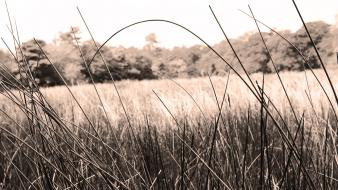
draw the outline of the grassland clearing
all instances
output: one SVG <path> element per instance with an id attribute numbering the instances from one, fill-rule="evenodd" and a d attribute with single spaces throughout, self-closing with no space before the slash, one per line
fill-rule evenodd
<path id="1" fill-rule="evenodd" d="M 258 162 L 264 147 L 264 182 L 265 186 L 300 187 L 310 186 L 309 179 L 316 187 L 323 182 L 323 171 L 329 176 L 325 180 L 330 187 L 337 187 L 337 173 L 336 132 L 337 122 L 326 98 L 313 76 L 307 72 L 307 82 L 304 72 L 286 72 L 280 74 L 300 123 L 295 120 L 283 90 L 275 74 L 265 75 L 265 92 L 270 101 L 268 108 L 276 122 L 264 114 L 265 132 L 267 144 L 261 145 L 261 104 L 252 94 L 238 77 L 231 73 L 220 118 L 219 109 L 228 77 L 211 77 L 212 83 L 215 89 L 217 102 L 209 78 L 175 79 L 191 96 L 171 80 L 129 81 L 118 82 L 117 86 L 130 121 L 130 126 L 112 84 L 96 84 L 104 106 L 103 110 L 92 85 L 74 86 L 70 88 L 78 102 L 88 117 L 90 123 L 65 87 L 57 87 L 41 89 L 43 95 L 59 117 L 62 124 L 47 118 L 41 106 L 31 116 L 23 104 L 19 106 L 1 95 L 0 105 L 2 112 L 7 114 L 1 114 L 1 126 L 12 133 L 1 133 L 2 168 L 5 188 L 11 188 L 14 182 L 21 183 L 21 187 L 34 186 L 34 180 L 38 189 L 50 180 L 54 187 L 71 187 L 73 179 L 87 189 L 89 184 L 95 187 L 135 188 L 148 187 L 159 189 L 166 188 L 201 188 L 205 186 L 205 175 L 209 173 L 208 187 L 219 188 L 256 188 L 261 184 L 257 179 L 257 172 L 261 171 L 262 163 Z M 285 134 L 301 134 L 294 141 L 299 157 L 290 156 L 292 152 L 285 143 L 278 129 L 277 124 L 281 126 Z M 325 89 L 330 89 L 321 70 L 314 70 Z M 330 69 L 331 79 L 338 89 L 337 69 Z M 252 80 L 261 83 L 263 74 L 251 74 Z M 46 164 L 46 171 L 39 171 L 39 164 Z M 70 174 L 68 183 L 63 174 Z M 219 125 L 213 139 L 213 129 Z M 36 106 L 39 102 L 39 95 L 36 94 Z M 20 92 L 13 92 L 19 100 Z M 96 175 L 97 170 L 105 173 Z M 107 185 L 110 180 L 116 184 Z M 60 161 L 60 156 L 64 157 L 65 161 Z M 109 120 L 104 116 L 105 109 Z M 153 89 L 160 98 L 155 97 Z M 209 155 L 213 148 L 212 159 Z M 333 94 L 328 91 L 331 100 Z M 41 146 L 35 142 L 46 144 Z M 25 174 L 17 174 L 18 170 Z M 274 105 L 278 111 L 269 105 Z M 211 149 L 211 142 L 215 143 Z M 36 172 L 26 173 L 32 170 Z M 42 155 L 46 158 L 41 160 Z M 32 148 L 26 147 L 30 144 Z"/>

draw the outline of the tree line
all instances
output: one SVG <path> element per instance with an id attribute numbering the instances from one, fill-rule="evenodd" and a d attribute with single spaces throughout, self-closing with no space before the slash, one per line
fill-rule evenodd
<path id="1" fill-rule="evenodd" d="M 51 86 L 64 84 L 59 75 L 60 73 L 68 84 L 76 84 L 87 83 L 93 80 L 97 82 L 109 82 L 112 76 L 115 80 L 133 79 L 137 80 L 182 77 L 197 77 L 209 74 L 220 75 L 227 73 L 230 69 L 213 51 L 202 45 L 197 45 L 190 47 L 176 47 L 169 49 L 157 46 L 156 34 L 149 34 L 146 38 L 147 44 L 142 48 L 133 48 L 104 46 L 96 56 L 92 59 L 100 43 L 89 40 L 85 41 L 78 38 L 79 28 L 72 28 L 67 32 L 61 33 L 51 44 L 41 40 L 37 40 L 42 49 L 40 49 L 35 40 L 24 41 L 16 51 L 16 55 L 12 55 L 8 52 L 0 50 L 0 77 L 4 80 L 19 80 L 24 78 L 23 74 L 31 74 L 40 86 Z M 304 28 L 303 27 L 295 32 L 287 31 L 278 31 L 281 35 L 290 41 L 294 47 L 288 43 L 278 35 L 272 32 L 264 32 L 262 35 L 268 47 L 269 53 L 263 44 L 259 33 L 249 32 L 236 39 L 232 39 L 231 42 L 248 73 L 263 72 L 269 73 L 275 72 L 275 68 L 271 65 L 270 53 L 278 71 L 303 70 L 309 67 L 317 69 L 320 65 Z M 333 42 L 337 39 L 338 29 L 333 26 L 321 21 L 306 23 L 323 60 L 327 64 L 337 64 L 336 46 Z M 237 70 L 242 70 L 226 40 L 212 46 L 221 56 Z M 303 54 L 309 64 L 305 64 L 297 49 Z M 28 68 L 29 73 L 21 71 Z"/>

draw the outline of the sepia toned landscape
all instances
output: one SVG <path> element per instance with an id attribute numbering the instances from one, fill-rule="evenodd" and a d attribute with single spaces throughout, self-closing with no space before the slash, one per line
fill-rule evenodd
<path id="1" fill-rule="evenodd" d="M 14 22 L 10 20 L 9 31 L 13 38 L 11 42 L 1 39 L 7 48 L 0 51 L 0 189 L 200 189 L 338 189 L 338 154 L 337 150 L 338 108 L 338 24 L 329 24 L 323 21 L 305 22 L 296 1 L 290 1 L 303 25 L 297 31 L 277 30 L 256 18 L 250 6 L 247 12 L 243 12 L 257 27 L 255 32 L 248 32 L 237 38 L 227 38 L 225 27 L 218 20 L 217 14 L 210 5 L 210 15 L 225 39 L 217 44 L 210 44 L 188 28 L 173 21 L 162 19 L 141 20 L 125 27 L 110 36 L 104 43 L 96 41 L 79 8 L 76 9 L 88 31 L 82 31 L 74 25 L 68 31 L 60 32 L 51 43 L 38 38 L 22 42 Z M 178 27 L 200 41 L 198 45 L 169 48 L 161 46 L 154 31 L 145 36 L 144 47 L 132 47 L 114 46 L 107 44 L 120 32 L 145 23 L 165 23 L 173 27 Z M 81 32 L 89 32 L 91 39 L 81 39 Z M 262 32 L 261 28 L 268 28 L 269 32 Z"/>

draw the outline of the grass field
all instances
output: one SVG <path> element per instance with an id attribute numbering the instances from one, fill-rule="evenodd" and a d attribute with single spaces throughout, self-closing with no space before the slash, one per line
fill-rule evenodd
<path id="1" fill-rule="evenodd" d="M 4 189 L 101 189 L 117 188 L 122 189 L 240 189 L 256 189 L 262 187 L 275 189 L 304 188 L 338 188 L 338 156 L 336 148 L 337 133 L 337 104 L 333 103 L 333 111 L 323 91 L 311 73 L 297 72 L 280 73 L 295 113 L 294 115 L 276 74 L 266 75 L 264 86 L 266 110 L 237 76 L 219 77 L 203 78 L 166 80 L 136 81 L 124 81 L 116 83 L 125 111 L 112 84 L 96 84 L 103 105 L 99 100 L 93 85 L 74 86 L 70 88 L 75 100 L 65 86 L 41 89 L 42 94 L 33 91 L 34 99 L 22 91 L 4 91 L 0 101 L 1 133 L 0 178 Z M 322 70 L 314 70 L 332 101 L 333 95 Z M 336 89 L 338 88 L 338 77 L 336 69 L 329 69 L 330 75 Z M 262 73 L 249 76 L 261 85 Z M 226 92 L 223 98 L 226 85 Z"/>
<path id="2" fill-rule="evenodd" d="M 187 90 L 196 102 L 196 104 L 186 92 L 171 80 L 129 81 L 118 82 L 117 87 L 127 110 L 127 111 L 135 125 L 145 125 L 144 116 L 151 116 L 150 122 L 159 127 L 163 127 L 167 125 L 174 125 L 172 117 L 161 103 L 152 90 L 156 92 L 175 117 L 179 120 L 196 121 L 204 115 L 209 119 L 218 114 L 218 108 L 211 84 L 208 78 L 197 78 L 193 79 L 175 79 L 176 82 Z M 315 79 L 309 72 L 306 72 L 310 90 L 309 92 L 304 72 L 286 72 L 280 74 L 292 103 L 299 116 L 304 112 L 309 118 L 313 117 L 314 112 L 311 106 L 309 97 L 311 97 L 315 112 L 321 119 L 325 119 L 330 108 L 329 102 L 327 100 L 324 93 Z M 226 94 L 225 105 L 222 112 L 241 115 L 249 107 L 254 110 L 259 110 L 260 104 L 240 79 L 235 75 L 231 75 L 229 78 L 228 88 Z M 87 123 L 86 119 L 66 87 L 61 87 L 41 89 L 47 100 L 61 117 L 78 125 Z M 100 121 L 105 117 L 102 107 L 92 85 L 83 85 L 70 87 L 73 93 L 86 112 L 93 120 Z M 108 113 L 109 119 L 115 127 L 125 122 L 125 117 L 117 95 L 112 84 L 97 84 L 98 91 Z M 265 75 L 265 91 L 268 96 L 274 105 L 286 116 L 292 112 L 276 74 Z M 6 97 L 2 96 L 0 101 L 4 111 L 20 120 L 25 120 L 24 114 L 20 114 L 19 107 L 15 106 L 13 102 L 6 100 Z M 211 77 L 212 82 L 215 87 L 216 95 L 220 102 L 222 98 L 228 77 Z M 332 91 L 325 79 L 324 73 L 320 70 L 316 70 L 317 75 L 333 101 Z M 334 83 L 338 89 L 337 68 L 330 71 Z M 253 80 L 261 84 L 262 78 L 262 74 L 255 74 L 251 76 Z M 201 108 L 202 112 L 198 109 L 198 105 Z M 6 120 L 5 116 L 2 121 Z"/>
<path id="3" fill-rule="evenodd" d="M 246 76 L 233 69 L 231 74 L 224 77 L 213 77 L 186 79 L 138 81 L 127 81 L 69 87 L 52 62 L 47 62 L 64 82 L 64 86 L 49 88 L 40 88 L 36 83 L 36 79 L 32 72 L 31 66 L 22 52 L 23 61 L 17 61 L 20 76 L 19 80 L 5 69 L 1 72 L 0 95 L 0 189 L 64 189 L 183 189 L 338 189 L 338 167 L 337 138 L 338 122 L 337 109 L 338 69 L 333 67 L 328 68 L 328 73 L 309 31 L 305 29 L 316 53 L 322 69 L 299 72 L 288 72 L 265 75 L 258 73 Z M 279 33 L 269 28 L 292 46 L 292 51 L 298 52 L 304 63 L 303 68 L 310 68 L 311 60 Z M 228 67 L 232 67 L 220 54 L 200 38 Z M 88 80 L 93 78 L 87 63 L 83 63 L 89 74 Z M 267 46 L 265 46 L 275 70 L 277 70 Z M 306 29 L 306 25 L 294 1 L 293 2 Z M 39 43 L 35 40 L 41 52 L 47 57 Z M 237 62 L 242 63 L 233 48 Z M 113 82 L 112 74 L 107 66 L 108 72 Z M 218 24 L 217 17 L 210 8 Z M 13 41 L 17 36 L 13 32 Z"/>

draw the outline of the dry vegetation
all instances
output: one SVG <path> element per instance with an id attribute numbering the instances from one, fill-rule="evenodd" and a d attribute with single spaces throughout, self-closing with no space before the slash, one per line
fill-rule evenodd
<path id="1" fill-rule="evenodd" d="M 153 90 L 157 93 L 173 115 L 179 120 L 186 119 L 189 124 L 203 119 L 203 113 L 209 120 L 218 113 L 218 109 L 212 87 L 208 78 L 196 78 L 192 79 L 157 80 L 141 81 L 134 81 L 130 80 L 118 82 L 117 85 L 119 92 L 134 125 L 145 125 L 145 116 L 149 116 L 149 122 L 160 128 L 174 124 L 171 116 L 152 91 Z M 325 119 L 330 109 L 330 105 L 315 78 L 308 72 L 290 72 L 280 73 L 283 80 L 292 103 L 298 115 L 306 114 L 307 118 L 313 118 L 314 113 L 320 116 L 321 120 Z M 86 125 L 87 121 L 71 95 L 65 87 L 61 86 L 42 89 L 41 90 L 47 100 L 59 115 L 64 119 L 72 122 L 77 125 Z M 225 104 L 222 112 L 235 114 L 239 116 L 249 108 L 255 110 L 259 110 L 260 104 L 240 79 L 236 75 L 230 74 Z M 92 85 L 71 86 L 72 91 L 86 113 L 95 121 L 105 123 L 105 117 L 104 112 L 94 89 Z M 112 83 L 108 84 L 97 84 L 98 91 L 101 97 L 108 114 L 109 119 L 113 126 L 126 125 L 124 113 Z M 265 76 L 265 92 L 273 103 L 284 116 L 291 115 L 291 110 L 276 74 L 270 74 Z M 1 108 L 12 117 L 16 117 L 16 121 L 23 122 L 26 118 L 23 112 L 13 102 L 9 101 L 5 96 L 0 96 Z M 215 88 L 218 99 L 221 101 L 227 81 L 227 77 L 211 77 L 212 81 Z M 320 70 L 314 70 L 323 83 L 325 89 L 329 89 L 329 85 L 325 81 L 324 73 Z M 338 82 L 337 69 L 333 67 L 330 71 L 332 78 L 337 89 Z M 255 74 L 251 76 L 254 81 L 261 83 L 262 79 L 262 74 Z M 187 90 L 196 102 L 181 88 L 173 81 L 175 81 Z M 9 122 L 7 116 L 1 115 L 1 121 L 5 122 Z M 315 112 L 313 110 L 309 99 L 306 93 L 311 97 Z M 308 79 L 310 93 L 308 92 L 306 78 Z M 333 97 L 332 92 L 329 92 L 331 100 Z"/>
<path id="2" fill-rule="evenodd" d="M 242 74 L 235 68 L 225 77 L 145 81 L 123 81 L 115 83 L 107 65 L 107 74 L 112 82 L 105 84 L 95 84 L 90 70 L 84 62 L 91 85 L 76 86 L 68 87 L 67 81 L 48 58 L 39 41 L 33 40 L 40 52 L 44 55 L 49 67 L 65 86 L 49 88 L 40 88 L 23 51 L 20 60 L 16 57 L 19 73 L 19 80 L 5 68 L 2 72 L 0 106 L 0 189 L 338 189 L 338 167 L 337 138 L 338 120 L 337 113 L 338 98 L 335 91 L 338 87 L 338 68 L 327 69 L 315 47 L 316 58 L 322 69 L 312 70 L 311 60 L 291 43 L 284 39 L 302 59 L 301 67 L 310 69 L 303 72 L 288 72 L 265 75 L 261 73 L 250 75 Z M 227 67 L 232 67 L 214 48 L 205 44 Z M 314 48 L 315 44 L 304 23 L 304 28 Z M 278 71 L 269 53 L 271 68 Z M 263 35 L 259 32 L 264 46 L 265 42 Z M 242 68 L 245 74 L 245 67 L 241 65 L 236 68 Z M 239 57 L 236 63 L 241 64 Z"/>
<path id="3" fill-rule="evenodd" d="M 102 106 L 92 85 L 74 86 L 70 88 L 76 99 L 83 109 L 83 113 L 65 86 L 41 89 L 45 101 L 41 99 L 41 95 L 35 93 L 35 108 L 28 108 L 34 104 L 28 103 L 28 107 L 24 108 L 24 101 L 20 102 L 20 91 L 15 91 L 10 97 L 18 97 L 16 101 L 8 100 L 6 96 L 1 96 L 1 150 L 1 177 L 4 188 L 28 187 L 37 189 L 70 188 L 74 189 L 127 188 L 135 189 L 144 188 L 165 189 L 180 188 L 199 189 L 205 186 L 222 189 L 226 187 L 231 189 L 244 188 L 254 189 L 260 186 L 258 173 L 264 168 L 263 180 L 266 187 L 287 189 L 292 187 L 301 188 L 309 187 L 320 188 L 325 181 L 327 187 L 336 188 L 338 156 L 336 152 L 336 134 L 337 122 L 326 98 L 313 76 L 306 72 L 309 88 L 305 79 L 305 72 L 289 72 L 280 74 L 301 123 L 297 124 L 276 74 L 265 75 L 265 92 L 271 101 L 267 107 L 277 121 L 277 125 L 264 113 L 265 132 L 267 144 L 262 146 L 260 130 L 261 124 L 260 104 L 236 75 L 231 74 L 229 78 L 215 77 L 207 78 L 185 79 L 153 81 L 121 81 L 116 84 L 130 119 L 130 127 L 112 84 L 99 84 L 97 88 L 105 109 Z M 282 126 L 285 134 L 289 129 L 292 134 L 296 134 L 297 128 L 300 134 L 295 143 L 300 158 L 296 158 L 285 143 L 277 128 Z M 329 89 L 322 70 L 315 70 L 325 89 Z M 338 89 L 338 80 L 335 69 L 330 69 L 332 80 Z M 219 117 L 219 109 L 226 85 L 226 96 L 222 110 L 222 117 Z M 48 110 L 55 109 L 55 116 L 49 116 L 54 111 L 43 111 L 48 105 L 38 106 L 41 102 L 48 102 L 51 106 Z M 251 75 L 252 80 L 262 83 L 262 74 Z M 263 146 L 265 158 L 262 166 L 260 155 Z M 218 125 L 214 141 L 212 136 L 215 125 Z M 215 89 L 217 101 L 212 89 L 212 84 Z M 272 104 L 277 108 L 281 115 L 274 110 Z M 109 120 L 107 121 L 104 110 L 106 110 Z M 208 183 L 205 176 L 210 174 Z M 85 118 L 85 112 L 91 122 Z M 31 115 L 29 110 L 36 110 Z M 214 148 L 210 148 L 213 140 Z M 154 94 L 153 89 L 161 100 Z M 300 167 L 301 162 L 305 170 Z"/>

